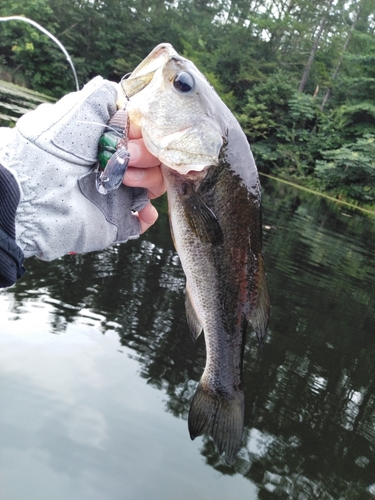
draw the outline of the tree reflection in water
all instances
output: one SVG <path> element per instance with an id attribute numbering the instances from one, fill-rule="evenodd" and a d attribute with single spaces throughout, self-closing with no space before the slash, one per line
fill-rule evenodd
<path id="1" fill-rule="evenodd" d="M 270 334 L 263 352 L 259 352 L 255 336 L 250 332 L 245 350 L 244 377 L 246 404 L 244 446 L 233 468 L 223 464 L 211 439 L 204 438 L 202 452 L 208 464 L 224 474 L 242 473 L 258 485 L 260 498 L 332 498 L 369 499 L 375 497 L 375 314 L 374 310 L 375 278 L 373 259 L 375 244 L 375 224 L 374 219 L 276 182 L 263 179 L 264 243 L 272 305 Z M 34 260 L 28 263 L 29 276 L 8 292 L 14 294 L 16 312 L 29 297 L 37 295 L 56 306 L 52 323 L 54 332 L 61 331 L 87 308 L 103 317 L 102 330 L 117 328 L 121 344 L 132 348 L 141 368 L 141 376 L 156 388 L 165 390 L 168 396 L 166 410 L 186 420 L 191 400 L 205 363 L 205 352 L 203 335 L 193 344 L 186 323 L 184 309 L 184 276 L 170 238 L 164 198 L 157 206 L 162 213 L 159 222 L 140 239 L 102 252 L 65 258 L 48 264 Z"/>

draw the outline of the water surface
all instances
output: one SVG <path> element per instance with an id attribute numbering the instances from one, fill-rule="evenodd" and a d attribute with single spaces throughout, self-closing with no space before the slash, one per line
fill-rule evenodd
<path id="1" fill-rule="evenodd" d="M 161 216 L 157 224 L 139 239 L 104 251 L 78 256 L 67 256 L 48 264 L 31 258 L 27 263 L 28 272 L 16 286 L 0 293 L 0 499 L 19 500 L 216 499 L 375 499 L 375 218 L 274 181 L 262 178 L 264 215 L 264 246 L 272 304 L 270 334 L 261 353 L 254 334 L 249 332 L 245 351 L 244 376 L 246 404 L 244 444 L 233 467 L 224 464 L 212 441 L 206 437 L 190 441 L 186 422 L 190 402 L 205 363 L 204 338 L 191 341 L 184 314 L 184 276 L 169 235 L 165 200 L 157 201 Z"/>

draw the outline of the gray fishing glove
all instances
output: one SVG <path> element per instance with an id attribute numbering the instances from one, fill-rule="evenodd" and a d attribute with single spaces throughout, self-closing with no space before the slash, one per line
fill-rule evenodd
<path id="1" fill-rule="evenodd" d="M 35 255 L 44 260 L 50 260 L 71 252 L 79 253 L 102 249 L 140 235 L 140 220 L 131 212 L 140 210 L 148 203 L 147 190 L 122 186 L 106 195 L 98 193 L 95 187 L 95 174 L 93 167 L 97 160 L 99 139 L 105 129 L 105 125 L 116 111 L 117 90 L 114 84 L 97 76 L 80 91 L 69 94 L 55 104 L 44 104 L 20 118 L 15 129 L 2 129 L 0 147 L 0 163 L 14 174 L 20 186 L 21 198 L 16 215 L 16 227 L 17 243 L 27 257 Z"/>

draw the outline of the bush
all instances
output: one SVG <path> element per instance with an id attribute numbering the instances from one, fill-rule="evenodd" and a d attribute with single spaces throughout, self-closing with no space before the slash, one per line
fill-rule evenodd
<path id="1" fill-rule="evenodd" d="M 367 134 L 365 136 L 357 139 L 355 143 L 351 143 L 334 150 L 324 151 L 322 153 L 324 159 L 316 162 L 315 172 L 325 188 L 335 191 L 337 194 L 363 202 L 371 203 L 375 201 L 375 135 Z"/>

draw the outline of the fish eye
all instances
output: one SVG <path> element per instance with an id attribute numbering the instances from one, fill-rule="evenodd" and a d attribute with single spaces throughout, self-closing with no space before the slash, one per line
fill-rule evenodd
<path id="1" fill-rule="evenodd" d="M 191 91 L 194 87 L 195 83 L 194 79 L 190 73 L 183 71 L 182 71 L 175 76 L 173 83 L 174 87 L 180 92 L 186 92 L 184 93 Z"/>

